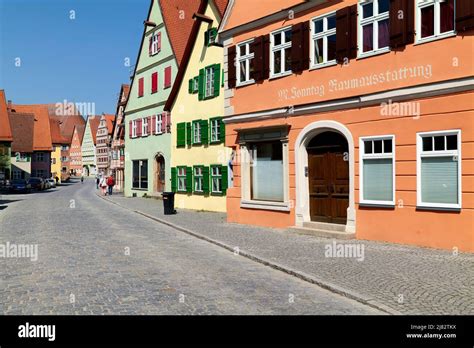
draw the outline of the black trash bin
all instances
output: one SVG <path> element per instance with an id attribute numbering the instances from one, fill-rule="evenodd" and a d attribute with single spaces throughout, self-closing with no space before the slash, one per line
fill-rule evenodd
<path id="1" fill-rule="evenodd" d="M 163 192 L 162 196 L 163 196 L 164 213 L 165 215 L 169 215 L 176 214 L 176 210 L 174 208 L 174 199 L 175 193 L 173 192 Z"/>

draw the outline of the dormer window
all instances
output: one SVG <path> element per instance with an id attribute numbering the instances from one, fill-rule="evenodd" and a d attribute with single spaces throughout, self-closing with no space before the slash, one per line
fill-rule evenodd
<path id="1" fill-rule="evenodd" d="M 155 55 L 159 53 L 161 49 L 161 32 L 156 32 L 155 34 L 154 32 L 150 38 L 149 47 L 149 55 L 151 56 Z"/>

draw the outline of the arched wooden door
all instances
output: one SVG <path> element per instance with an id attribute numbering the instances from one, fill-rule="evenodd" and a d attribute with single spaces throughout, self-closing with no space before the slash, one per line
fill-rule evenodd
<path id="1" fill-rule="evenodd" d="M 155 192 L 160 193 L 164 191 L 165 189 L 165 161 L 162 155 L 157 155 L 155 159 L 155 171 L 154 175 L 155 183 Z"/>
<path id="2" fill-rule="evenodd" d="M 310 215 L 312 221 L 342 224 L 346 224 L 347 216 L 347 209 L 349 205 L 349 165 L 348 146 L 347 141 L 344 136 L 336 132 L 331 132 L 327 131 L 320 134 L 314 137 L 307 146 L 308 160 L 308 174 L 310 206 Z"/>

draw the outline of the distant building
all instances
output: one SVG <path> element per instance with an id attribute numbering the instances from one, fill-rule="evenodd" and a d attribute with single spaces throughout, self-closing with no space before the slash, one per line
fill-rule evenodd
<path id="1" fill-rule="evenodd" d="M 94 176 L 99 173 L 97 172 L 96 149 L 96 135 L 100 120 L 100 116 L 88 116 L 85 127 L 84 135 L 81 147 L 82 156 L 83 176 Z"/>
<path id="2" fill-rule="evenodd" d="M 82 152 L 81 148 L 85 129 L 85 125 L 76 125 L 74 128 L 70 149 L 70 171 L 71 175 L 76 176 L 82 176 Z"/>
<path id="3" fill-rule="evenodd" d="M 33 152 L 34 127 L 35 119 L 35 115 L 32 113 L 16 113 L 8 111 L 13 137 L 11 153 L 11 165 L 12 169 L 11 174 L 11 179 L 29 179 L 31 175 L 31 164 Z"/>
<path id="4" fill-rule="evenodd" d="M 11 173 L 10 157 L 11 155 L 11 143 L 13 140 L 11 127 L 9 118 L 7 110 L 7 102 L 6 102 L 4 90 L 0 90 L 0 184 L 6 180 L 10 179 Z"/>
<path id="5" fill-rule="evenodd" d="M 96 151 L 97 165 L 98 173 L 102 175 L 109 175 L 109 158 L 110 144 L 112 136 L 113 128 L 113 124 L 115 119 L 115 115 L 103 114 L 100 119 L 100 120 L 96 136 Z"/>

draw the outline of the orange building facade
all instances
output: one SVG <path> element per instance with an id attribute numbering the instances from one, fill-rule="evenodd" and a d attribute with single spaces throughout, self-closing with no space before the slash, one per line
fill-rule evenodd
<path id="1" fill-rule="evenodd" d="M 219 39 L 225 47 L 225 103 L 226 145 L 234 150 L 232 187 L 227 190 L 228 222 L 314 230 L 329 236 L 383 241 L 473 252 L 474 248 L 474 73 L 472 57 L 474 45 L 474 7 L 472 1 L 384 1 L 263 1 L 250 3 L 235 1 L 229 5 L 219 32 Z"/>

